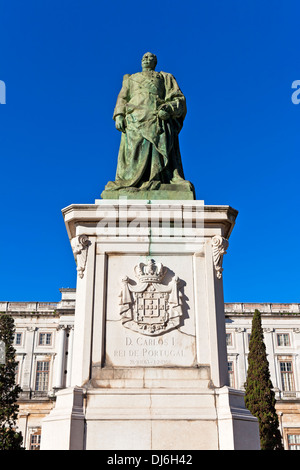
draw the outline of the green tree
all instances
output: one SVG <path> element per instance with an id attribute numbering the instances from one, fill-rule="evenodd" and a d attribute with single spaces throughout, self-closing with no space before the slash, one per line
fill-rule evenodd
<path id="1" fill-rule="evenodd" d="M 245 386 L 245 405 L 254 416 L 258 418 L 261 450 L 283 450 L 281 434 L 279 428 L 279 422 L 275 407 L 276 402 L 270 375 L 269 368 L 261 323 L 261 313 L 256 309 L 252 321 L 252 330 L 250 338 L 248 361 L 248 367 L 247 378 Z"/>
<path id="2" fill-rule="evenodd" d="M 14 334 L 14 321 L 11 316 L 4 314 L 0 314 L 0 340 L 4 342 L 5 346 L 5 363 L 0 365 L 0 450 L 23 450 L 22 443 L 23 440 L 21 432 L 16 432 L 16 423 L 19 407 L 17 402 L 21 388 L 15 382 L 15 372 L 17 364 L 15 360 L 15 350 L 13 346 Z"/>

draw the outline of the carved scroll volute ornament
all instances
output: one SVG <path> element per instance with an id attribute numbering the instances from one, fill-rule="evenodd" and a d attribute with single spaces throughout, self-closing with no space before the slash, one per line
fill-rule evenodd
<path id="1" fill-rule="evenodd" d="M 127 276 L 122 280 L 122 289 L 120 295 L 120 313 L 124 327 L 145 335 L 153 336 L 165 333 L 179 326 L 182 313 L 182 294 L 179 287 L 180 281 L 176 275 L 169 285 L 162 284 L 163 279 L 167 271 L 167 268 L 151 259 L 147 264 L 141 263 L 135 267 L 135 273 L 139 282 L 134 285 Z"/>
<path id="2" fill-rule="evenodd" d="M 72 239 L 71 244 L 74 256 L 76 261 L 77 267 L 77 271 L 80 278 L 83 278 L 84 273 L 86 265 L 88 250 L 89 244 L 90 246 L 90 241 L 86 235 L 80 235 Z"/>
<path id="3" fill-rule="evenodd" d="M 217 278 L 220 279 L 222 278 L 222 274 L 223 268 L 222 269 L 223 260 L 223 256 L 227 253 L 227 249 L 229 245 L 229 244 L 228 240 L 221 236 L 217 235 L 212 238 L 212 240 L 213 260 Z"/>

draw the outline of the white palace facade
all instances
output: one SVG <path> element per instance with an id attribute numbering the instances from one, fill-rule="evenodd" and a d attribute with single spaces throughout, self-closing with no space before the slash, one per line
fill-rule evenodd
<path id="1" fill-rule="evenodd" d="M 55 391 L 68 387 L 72 362 L 72 352 L 76 289 L 61 289 L 61 301 L 56 303 L 52 302 L 0 302 L 0 312 L 12 315 L 15 322 L 15 345 L 18 365 L 16 373 L 16 380 L 22 388 L 19 404 L 18 429 L 22 432 L 24 445 L 27 450 L 39 450 L 40 444 L 42 419 L 49 414 L 55 403 Z M 300 304 L 225 303 L 228 366 L 230 387 L 243 390 L 247 372 L 247 358 L 253 313 L 256 308 L 262 313 L 262 324 L 268 357 L 271 378 L 276 395 L 276 404 L 285 450 L 300 450 Z"/>

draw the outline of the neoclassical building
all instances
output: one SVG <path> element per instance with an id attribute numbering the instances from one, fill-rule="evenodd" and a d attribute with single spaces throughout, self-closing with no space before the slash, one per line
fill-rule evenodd
<path id="1" fill-rule="evenodd" d="M 276 409 L 278 414 L 285 450 L 300 450 L 300 340 L 300 304 L 272 304 L 262 303 L 258 304 L 250 303 L 226 303 L 225 308 L 228 368 L 231 387 L 243 390 L 247 372 L 247 363 L 249 348 L 249 341 L 251 330 L 253 314 L 256 308 L 261 312 L 262 324 L 272 383 L 275 391 L 276 401 Z"/>
<path id="2" fill-rule="evenodd" d="M 71 370 L 72 352 L 72 344 L 74 325 L 75 301 L 75 289 L 61 289 L 62 298 L 60 302 L 0 302 L 0 312 L 13 315 L 15 323 L 15 339 L 16 359 L 18 363 L 16 374 L 16 382 L 20 384 L 22 392 L 19 398 L 19 408 L 18 427 L 23 436 L 23 444 L 27 450 L 39 450 L 41 435 L 41 420 L 49 414 L 55 403 L 55 391 L 68 386 L 70 376 L 67 372 Z"/>
<path id="3" fill-rule="evenodd" d="M 76 289 L 61 289 L 61 302 L 0 302 L 0 312 L 12 315 L 15 321 L 15 344 L 18 366 L 15 377 L 23 390 L 20 396 L 18 426 L 23 435 L 24 445 L 27 450 L 38 450 L 40 445 L 42 419 L 49 414 L 55 403 L 55 391 L 69 386 L 71 368 Z M 285 450 L 300 450 L 300 319 L 300 304 L 225 303 L 225 307 L 228 365 L 230 387 L 243 390 L 247 372 L 247 361 L 249 340 L 254 310 L 258 309 L 262 315 L 262 323 L 272 382 L 276 393 L 277 409 Z"/>

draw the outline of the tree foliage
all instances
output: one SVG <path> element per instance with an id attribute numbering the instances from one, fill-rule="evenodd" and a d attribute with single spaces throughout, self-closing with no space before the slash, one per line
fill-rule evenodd
<path id="1" fill-rule="evenodd" d="M 11 316 L 4 314 L 0 314 L 0 338 L 5 344 L 5 364 L 0 364 L 0 450 L 22 450 L 22 435 L 20 432 L 16 432 L 16 423 L 19 407 L 17 402 L 21 388 L 15 382 L 15 372 L 17 364 L 15 360 L 15 350 L 13 346 L 14 334 L 14 321 Z"/>
<path id="2" fill-rule="evenodd" d="M 261 323 L 261 313 L 256 309 L 252 321 L 252 330 L 250 338 L 248 361 L 248 367 L 247 378 L 245 386 L 245 402 L 246 406 L 253 415 L 258 418 L 261 450 L 283 450 L 281 434 L 279 430 L 279 422 L 275 407 L 276 402 L 270 375 L 269 368 Z"/>

